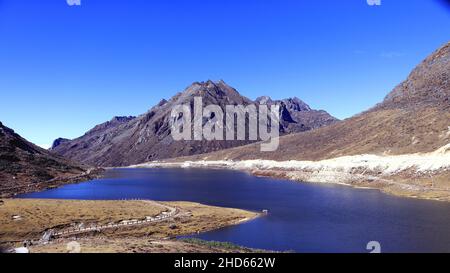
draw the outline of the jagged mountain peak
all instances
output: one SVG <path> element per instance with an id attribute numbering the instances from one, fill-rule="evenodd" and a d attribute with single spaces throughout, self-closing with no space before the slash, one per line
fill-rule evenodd
<path id="1" fill-rule="evenodd" d="M 132 117 L 115 118 L 111 121 L 98 125 L 81 137 L 58 145 L 54 151 L 63 156 L 86 163 L 99 166 L 124 166 L 142 163 L 148 161 L 209 152 L 248 144 L 253 142 L 249 140 L 237 141 L 174 141 L 171 135 L 171 110 L 178 105 L 189 105 L 192 111 L 195 97 L 201 97 L 203 106 L 212 105 L 218 105 L 225 113 L 226 105 L 246 105 L 258 103 L 243 96 L 235 89 L 222 80 L 218 81 L 209 80 L 204 82 L 194 82 L 183 91 L 168 100 L 163 100 L 148 111 L 136 118 Z M 325 112 L 309 111 L 301 112 L 297 109 L 306 109 L 305 104 L 297 98 L 286 99 L 281 112 L 280 133 L 285 134 L 308 130 L 330 124 L 336 120 Z"/>
<path id="2" fill-rule="evenodd" d="M 208 80 L 206 81 L 200 81 L 194 82 L 185 89 L 185 92 L 194 91 L 202 91 L 222 89 L 233 89 L 232 87 L 227 84 L 222 80 L 218 81 Z"/>
<path id="3" fill-rule="evenodd" d="M 288 98 L 280 100 L 273 100 L 271 97 L 267 96 L 260 96 L 262 97 L 258 97 L 255 101 L 259 104 L 268 104 L 266 105 L 278 104 L 282 107 L 289 109 L 287 110 L 298 111 L 311 111 L 312 109 L 310 106 L 303 101 L 297 97 Z"/>
<path id="4" fill-rule="evenodd" d="M 222 80 L 216 81 L 208 80 L 204 82 L 194 82 L 183 91 L 173 98 L 172 101 L 174 101 L 178 104 L 189 103 L 193 100 L 194 97 L 202 97 L 203 101 L 205 105 L 210 104 L 216 104 L 223 105 L 228 104 L 232 105 L 241 104 L 245 105 L 253 103 L 251 100 L 241 95 L 237 90 L 226 83 Z"/>
<path id="5" fill-rule="evenodd" d="M 255 102 L 259 103 L 260 104 L 272 104 L 273 102 L 272 98 L 269 96 L 259 96 L 261 97 L 256 98 Z"/>
<path id="6" fill-rule="evenodd" d="M 288 98 L 281 101 L 284 102 L 288 108 L 288 109 L 298 111 L 310 111 L 312 110 L 310 106 L 300 99 L 296 97 L 292 97 L 294 98 Z"/>
<path id="7" fill-rule="evenodd" d="M 215 86 L 218 86 L 227 87 L 231 88 L 232 87 L 227 84 L 226 84 L 224 80 L 220 79 L 222 80 L 214 81 L 209 79 L 206 81 L 198 81 L 194 82 L 189 86 L 198 86 L 207 88 L 211 88 Z"/>

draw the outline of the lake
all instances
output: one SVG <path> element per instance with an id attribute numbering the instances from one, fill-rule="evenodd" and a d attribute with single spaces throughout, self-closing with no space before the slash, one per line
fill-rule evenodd
<path id="1" fill-rule="evenodd" d="M 243 224 L 193 236 L 204 240 L 226 241 L 249 247 L 281 251 L 310 252 L 369 252 L 366 248 L 368 241 L 379 241 L 382 252 L 450 252 L 450 204 L 442 202 L 401 198 L 384 194 L 376 190 L 358 189 L 335 185 L 322 185 L 256 177 L 242 172 L 226 170 L 196 169 L 115 169 L 107 171 L 104 178 L 83 183 L 68 185 L 55 189 L 18 196 L 24 198 L 75 199 L 98 200 L 125 199 L 137 198 L 164 201 L 191 201 L 211 205 L 244 209 L 257 211 L 268 210 L 268 215 Z"/>

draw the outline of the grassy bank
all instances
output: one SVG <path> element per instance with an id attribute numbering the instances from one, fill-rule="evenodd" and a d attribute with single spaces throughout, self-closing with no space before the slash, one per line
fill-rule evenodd
<path id="1" fill-rule="evenodd" d="M 70 229 L 75 227 L 115 223 L 136 219 L 143 219 L 156 216 L 167 210 L 169 206 L 177 209 L 177 213 L 173 218 L 169 218 L 163 221 L 133 226 L 119 227 L 56 238 L 55 242 L 45 246 L 33 246 L 35 250 L 41 247 L 50 251 L 49 247 L 54 246 L 55 251 L 58 247 L 58 242 L 64 242 L 68 240 L 85 240 L 85 244 L 92 246 L 88 249 L 95 251 L 96 247 L 101 253 L 102 249 L 106 251 L 109 247 L 100 242 L 118 244 L 114 247 L 120 250 L 120 245 L 127 246 L 126 242 L 121 242 L 125 237 L 129 241 L 144 246 L 150 241 L 161 240 L 178 236 L 198 233 L 216 229 L 235 224 L 257 217 L 258 213 L 236 209 L 207 206 L 196 203 L 184 202 L 168 202 L 136 201 L 83 201 L 61 200 L 17 199 L 5 199 L 0 207 L 0 244 L 12 246 L 20 246 L 24 240 L 39 240 L 45 232 L 50 229 L 57 231 Z M 124 252 L 130 250 L 123 247 Z"/>

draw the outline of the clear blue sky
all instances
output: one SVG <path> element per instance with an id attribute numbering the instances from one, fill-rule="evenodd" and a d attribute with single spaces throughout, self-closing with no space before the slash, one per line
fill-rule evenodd
<path id="1" fill-rule="evenodd" d="M 65 0 L 0 0 L 0 120 L 29 140 L 40 145 L 48 145 L 57 137 L 73 138 L 81 135 L 88 129 L 117 115 L 138 115 L 148 110 L 162 98 L 169 98 L 195 81 L 223 79 L 243 94 L 253 99 L 260 95 L 268 95 L 274 98 L 299 97 L 315 108 L 323 109 L 340 118 L 345 118 L 364 110 L 378 102 L 397 84 L 406 78 L 413 67 L 429 54 L 450 39 L 450 10 L 442 0 L 382 0 L 382 5 L 377 7 L 367 5 L 366 0 L 291 0 L 152 0 L 81 0 L 82 6 L 68 6 Z"/>

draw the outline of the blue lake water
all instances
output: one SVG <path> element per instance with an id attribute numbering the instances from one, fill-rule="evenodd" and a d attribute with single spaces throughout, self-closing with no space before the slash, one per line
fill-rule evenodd
<path id="1" fill-rule="evenodd" d="M 355 189 L 336 185 L 321 185 L 255 177 L 245 173 L 226 170 L 184 169 L 117 169 L 108 171 L 104 178 L 83 183 L 64 186 L 60 188 L 18 196 L 24 198 L 75 199 L 98 200 L 125 199 L 138 198 L 165 201 L 191 201 L 211 205 L 260 211 L 264 209 L 270 210 L 268 215 L 243 224 L 193 236 L 207 240 L 226 241 L 249 247 L 282 251 L 309 252 L 368 252 L 365 247 L 369 241 L 379 241 L 382 252 L 450 252 L 450 204 L 442 202 L 401 198 L 384 194 L 376 190 Z"/>

